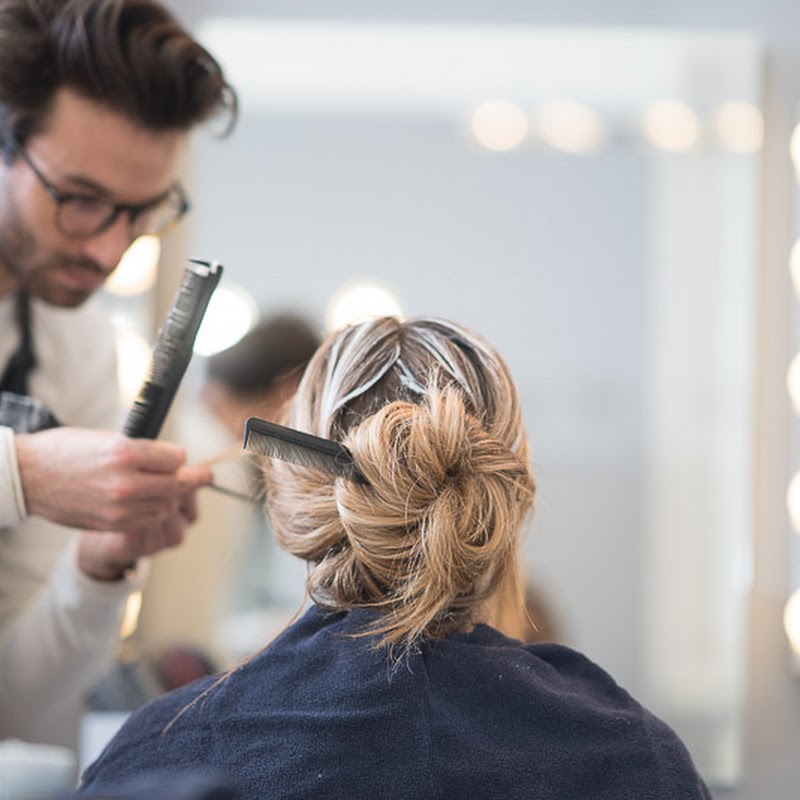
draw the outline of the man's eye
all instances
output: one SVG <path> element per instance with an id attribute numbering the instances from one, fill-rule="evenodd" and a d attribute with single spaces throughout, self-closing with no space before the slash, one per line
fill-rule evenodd
<path id="1" fill-rule="evenodd" d="M 72 210 L 76 213 L 87 214 L 99 214 L 108 213 L 109 205 L 105 200 L 89 196 L 75 196 L 70 198 L 67 202 Z"/>

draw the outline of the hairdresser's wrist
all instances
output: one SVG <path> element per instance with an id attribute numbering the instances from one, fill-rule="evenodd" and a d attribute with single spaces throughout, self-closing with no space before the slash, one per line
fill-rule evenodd
<path id="1" fill-rule="evenodd" d="M 81 563 L 79 559 L 78 567 L 85 575 L 93 580 L 103 582 L 118 582 L 126 579 L 137 570 L 138 561 L 133 561 L 121 563 L 115 562 L 108 562 L 104 564 L 89 564 Z"/>
<path id="2" fill-rule="evenodd" d="M 95 581 L 104 582 L 119 582 L 127 579 L 137 570 L 138 562 L 134 561 L 123 564 L 109 564 L 102 568 L 88 568 L 80 567 L 82 572 L 88 577 Z"/>
<path id="3" fill-rule="evenodd" d="M 19 480 L 20 503 L 24 511 L 23 516 L 39 514 L 43 517 L 40 501 L 41 486 L 44 482 L 43 477 L 44 471 L 41 466 L 36 444 L 37 440 L 36 435 L 26 434 L 17 434 L 13 437 Z"/>
<path id="4" fill-rule="evenodd" d="M 88 531 L 83 533 L 79 541 L 76 560 L 78 569 L 86 576 L 93 580 L 103 582 L 117 582 L 128 578 L 132 572 L 136 570 L 139 560 L 126 553 L 124 558 L 118 553 L 112 555 L 102 547 L 102 538 L 118 536 L 114 534 L 105 534 Z"/>

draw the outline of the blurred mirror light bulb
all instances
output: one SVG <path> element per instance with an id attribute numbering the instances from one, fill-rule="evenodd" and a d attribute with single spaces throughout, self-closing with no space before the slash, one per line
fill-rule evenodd
<path id="1" fill-rule="evenodd" d="M 515 149 L 525 140 L 528 132 L 528 122 L 525 114 L 519 106 L 507 100 L 492 100 L 481 104 L 473 112 L 471 124 L 473 135 L 480 144 L 490 150 L 500 152 Z"/>
<path id="2" fill-rule="evenodd" d="M 146 376 L 152 353 L 152 346 L 142 334 L 127 320 L 118 316 L 113 316 L 112 321 L 114 328 L 115 347 L 117 359 L 117 368 L 120 396 L 124 405 L 130 406 L 136 398 Z"/>
<path id="3" fill-rule="evenodd" d="M 800 472 L 795 474 L 788 487 L 786 494 L 786 505 L 794 531 L 800 533 Z"/>
<path id="4" fill-rule="evenodd" d="M 800 181 L 800 123 L 797 123 L 792 132 L 790 139 L 790 156 L 794 167 L 796 179 Z"/>
<path id="5" fill-rule="evenodd" d="M 607 138 L 606 126 L 595 111 L 585 104 L 567 100 L 561 100 L 546 104 L 537 115 L 537 129 L 542 140 L 552 147 L 567 153 L 580 154 L 596 151 L 603 146 Z"/>
<path id="6" fill-rule="evenodd" d="M 369 282 L 358 282 L 343 286 L 335 292 L 329 301 L 325 316 L 327 330 L 332 331 L 373 318 L 381 316 L 390 316 L 401 317 L 402 313 L 400 303 L 392 292 L 381 284 Z"/>
<path id="7" fill-rule="evenodd" d="M 764 123 L 762 112 L 752 103 L 741 101 L 733 101 L 722 104 L 716 111 L 714 121 L 715 129 L 719 140 L 723 147 L 732 152 L 745 153 L 753 153 L 759 151 L 763 145 Z"/>
<path id="8" fill-rule="evenodd" d="M 644 134 L 649 142 L 655 147 L 662 150 L 672 152 L 683 152 L 691 150 L 699 141 L 700 125 L 697 116 L 693 109 L 681 101 L 670 99 L 664 99 L 652 103 L 645 112 L 642 125 Z"/>
<path id="9" fill-rule="evenodd" d="M 136 631 L 138 627 L 143 597 L 141 591 L 135 591 L 130 594 L 127 599 L 124 608 L 119 633 L 120 638 L 124 640 L 130 638 Z"/>
<path id="10" fill-rule="evenodd" d="M 800 353 L 797 353 L 790 363 L 787 373 L 787 387 L 795 413 L 800 415 Z"/>
<path id="11" fill-rule="evenodd" d="M 784 608 L 783 619 L 784 630 L 788 639 L 793 652 L 796 656 L 800 657 L 800 588 L 793 592 L 786 604 Z"/>
<path id="12" fill-rule="evenodd" d="M 217 287 L 212 295 L 195 341 L 194 352 L 207 356 L 225 349 L 235 344 L 254 326 L 259 316 L 259 310 L 256 301 L 248 291 L 232 282 Z"/>
<path id="13" fill-rule="evenodd" d="M 124 253 L 121 260 L 104 285 L 105 290 L 114 296 L 132 296 L 144 293 L 151 289 L 155 282 L 157 269 L 161 251 L 160 239 L 156 236 L 144 235 L 134 240 Z"/>
<path id="14" fill-rule="evenodd" d="M 790 256 L 789 260 L 790 264 L 790 272 L 796 296 L 800 299 L 800 239 L 795 241 L 795 242 L 790 252 Z"/>

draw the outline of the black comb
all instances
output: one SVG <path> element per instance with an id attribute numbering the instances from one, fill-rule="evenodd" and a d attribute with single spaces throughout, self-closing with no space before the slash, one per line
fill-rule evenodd
<path id="1" fill-rule="evenodd" d="M 360 482 L 365 483 L 365 479 L 357 469 L 349 450 L 342 444 L 257 418 L 251 417 L 245 423 L 243 448 L 259 455 L 272 457 Z"/>

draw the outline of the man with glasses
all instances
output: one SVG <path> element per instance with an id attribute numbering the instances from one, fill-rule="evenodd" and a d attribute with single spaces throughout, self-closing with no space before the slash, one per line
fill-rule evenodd
<path id="1" fill-rule="evenodd" d="M 73 239 L 87 239 L 102 233 L 115 224 L 120 214 L 128 214 L 129 232 L 132 238 L 144 235 L 161 235 L 189 211 L 189 202 L 181 185 L 176 182 L 156 198 L 137 204 L 115 203 L 112 199 L 97 195 L 81 193 L 63 193 L 43 174 L 22 144 L 16 138 L 13 142 L 14 151 L 27 163 L 55 204 L 55 224 L 65 237 Z"/>
<path id="2" fill-rule="evenodd" d="M 104 667 L 115 643 L 122 606 L 131 589 L 141 585 L 141 558 L 179 543 L 194 514 L 194 489 L 210 481 L 208 469 L 186 467 L 182 449 L 170 443 L 122 437 L 111 327 L 93 294 L 103 285 L 132 241 L 141 234 L 164 234 L 185 215 L 190 205 L 176 175 L 191 129 L 217 115 L 227 116 L 229 131 L 236 119 L 236 97 L 215 60 L 156 0 L 0 0 L 0 405 L 0 478 L 0 735 L 74 746 L 80 694 Z"/>

